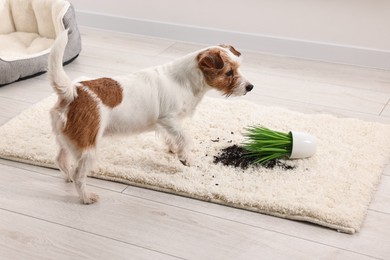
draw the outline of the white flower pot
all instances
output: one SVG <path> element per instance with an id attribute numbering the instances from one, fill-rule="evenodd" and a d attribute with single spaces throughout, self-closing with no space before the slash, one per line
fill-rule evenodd
<path id="1" fill-rule="evenodd" d="M 290 159 L 294 159 L 311 157 L 316 151 L 317 143 L 315 137 L 309 134 L 300 132 L 291 131 L 292 137 L 292 151 L 290 156 L 289 157 Z"/>

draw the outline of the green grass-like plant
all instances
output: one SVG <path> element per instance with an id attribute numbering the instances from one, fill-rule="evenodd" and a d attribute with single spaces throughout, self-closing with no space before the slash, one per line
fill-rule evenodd
<path id="1" fill-rule="evenodd" d="M 253 126 L 245 129 L 244 136 L 246 138 L 242 146 L 246 151 L 244 156 L 251 157 L 253 160 L 253 164 L 263 164 L 271 160 L 287 157 L 291 155 L 292 147 L 292 137 L 291 133 L 284 133 L 276 131 L 271 130 L 267 128 L 259 126 Z"/>

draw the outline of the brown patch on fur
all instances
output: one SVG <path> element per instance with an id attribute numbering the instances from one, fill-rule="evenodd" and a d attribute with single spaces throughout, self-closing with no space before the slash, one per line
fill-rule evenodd
<path id="1" fill-rule="evenodd" d="M 91 95 L 84 90 L 79 87 L 77 89 L 77 97 L 74 101 L 69 104 L 68 108 L 67 117 L 67 121 L 65 126 L 62 130 L 63 132 L 77 148 L 82 149 L 95 146 L 100 123 L 99 112 L 97 103 Z"/>
<path id="2" fill-rule="evenodd" d="M 105 105 L 111 108 L 113 108 L 121 103 L 123 98 L 123 92 L 121 87 L 118 82 L 112 79 L 108 78 L 100 78 L 93 80 L 79 82 L 83 85 L 88 88 L 94 93 L 95 93 L 102 102 Z"/>
<path id="3" fill-rule="evenodd" d="M 239 77 L 237 70 L 239 66 L 238 62 L 232 61 L 229 57 L 227 53 L 217 48 L 212 48 L 200 53 L 197 57 L 199 67 L 203 74 L 208 85 L 222 92 L 227 96 L 231 95 L 233 88 L 237 86 Z"/>
<path id="4" fill-rule="evenodd" d="M 234 48 L 233 46 L 224 44 L 222 44 L 218 46 L 228 49 L 235 55 L 238 57 L 241 56 L 241 53 Z"/>

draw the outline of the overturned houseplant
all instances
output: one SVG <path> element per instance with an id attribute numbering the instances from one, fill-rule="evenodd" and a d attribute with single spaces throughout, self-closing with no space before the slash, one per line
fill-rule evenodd
<path id="1" fill-rule="evenodd" d="M 252 158 L 252 164 L 263 164 L 272 160 L 284 158 L 294 159 L 311 157 L 316 152 L 316 139 L 309 134 L 300 132 L 291 131 L 287 133 L 271 130 L 267 128 L 259 126 L 247 127 L 245 134 L 244 132 L 245 140 L 242 146 L 245 151 L 244 156 Z"/>

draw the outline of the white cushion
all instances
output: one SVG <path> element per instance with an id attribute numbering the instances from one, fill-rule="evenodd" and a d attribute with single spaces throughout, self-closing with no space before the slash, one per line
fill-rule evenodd
<path id="1" fill-rule="evenodd" d="M 62 20 L 64 15 L 70 6 L 69 2 L 61 0 L 0 0 L 0 57 L 2 60 L 9 61 L 25 58 L 29 58 L 49 52 L 51 46 L 54 42 L 55 36 L 65 29 Z"/>
<path id="2" fill-rule="evenodd" d="M 69 29 L 68 34 L 69 39 L 65 50 L 63 62 L 68 63 L 75 59 L 81 51 L 81 40 L 76 21 L 74 8 L 68 1 L 62 0 L 0 0 L 0 86 L 11 83 L 18 80 L 28 78 L 46 71 L 48 55 L 57 35 L 65 29 Z"/>

